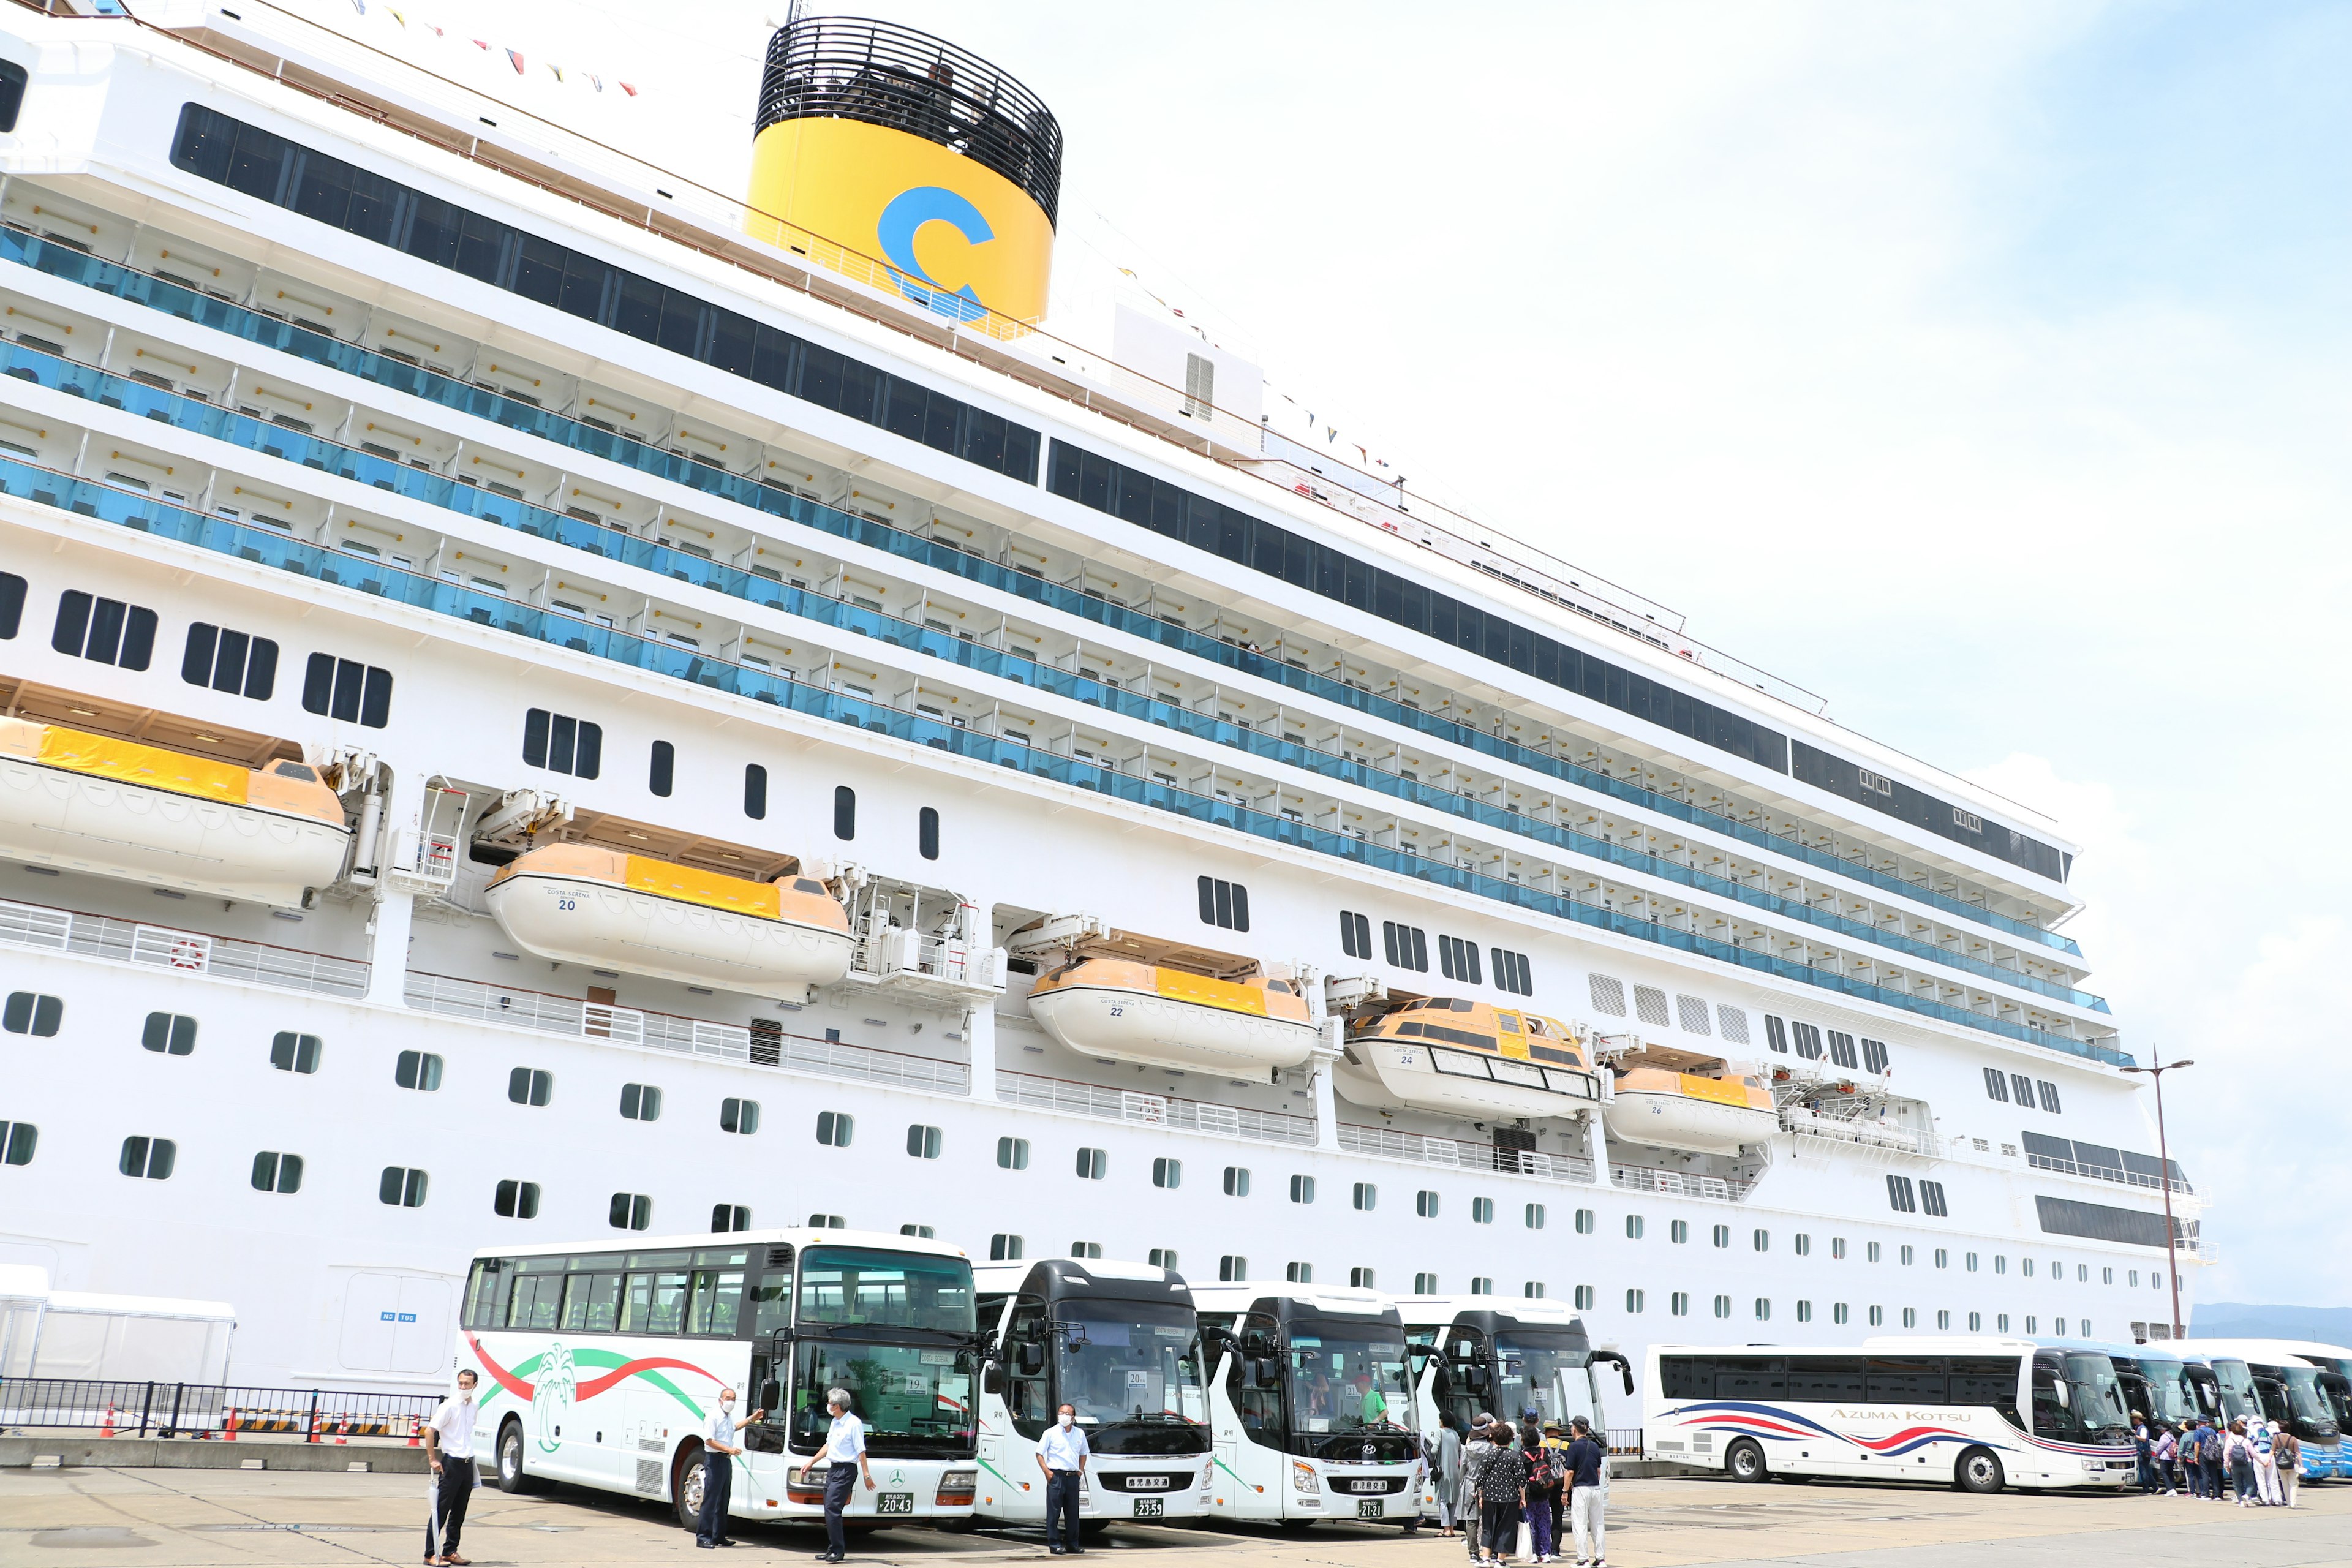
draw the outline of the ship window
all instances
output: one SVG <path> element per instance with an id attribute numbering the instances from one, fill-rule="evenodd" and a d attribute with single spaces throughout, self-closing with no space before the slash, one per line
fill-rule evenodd
<path id="1" fill-rule="evenodd" d="M 1528 955 L 1514 951 L 1495 947 L 1490 950 L 1496 984 L 1498 988 L 1509 994 L 1526 996 L 1534 995 L 1531 967 Z"/>
<path id="2" fill-rule="evenodd" d="M 1439 1276 L 1432 1272 L 1421 1272 L 1414 1275 L 1413 1294 L 1421 1296 L 1436 1295 L 1439 1290 Z"/>
<path id="3" fill-rule="evenodd" d="M 1067 1256 L 1075 1259 L 1099 1259 L 1103 1255 L 1102 1245 L 1098 1242 L 1080 1240 L 1072 1242 L 1067 1250 Z"/>
<path id="4" fill-rule="evenodd" d="M 713 1205 L 710 1229 L 715 1235 L 751 1229 L 751 1212 L 748 1205 L 722 1204 Z"/>
<path id="5" fill-rule="evenodd" d="M 1419 1217 L 1434 1218 L 1438 1216 L 1440 1206 L 1440 1194 L 1434 1190 L 1422 1189 L 1416 1193 L 1416 1213 Z"/>
<path id="6" fill-rule="evenodd" d="M 253 1158 L 249 1184 L 257 1191 L 289 1194 L 299 1191 L 305 1163 L 300 1155 L 274 1152 L 259 1152 Z"/>
<path id="7" fill-rule="evenodd" d="M 21 626 L 22 611 L 28 587 L 26 579 L 15 574 L 0 572 L 0 640 L 12 640 L 17 636 Z"/>
<path id="8" fill-rule="evenodd" d="M 1760 1253 L 1769 1250 L 1770 1240 L 1769 1230 L 1763 1228 L 1759 1228 L 1753 1231 L 1752 1239 L 1753 1250 Z"/>
<path id="9" fill-rule="evenodd" d="M 1313 1283 L 1313 1268 L 1311 1263 L 1300 1261 L 1292 1261 L 1286 1266 L 1286 1279 L 1289 1283 L 1308 1284 Z"/>
<path id="10" fill-rule="evenodd" d="M 400 1089 L 422 1091 L 437 1090 L 441 1083 L 444 1061 L 438 1054 L 404 1050 L 399 1053 L 395 1066 L 395 1083 Z"/>
<path id="11" fill-rule="evenodd" d="M 1809 1060 L 1818 1060 L 1823 1054 L 1821 1029 L 1814 1025 L 1792 1021 L 1790 1026 L 1795 1040 L 1795 1055 Z"/>
<path id="12" fill-rule="evenodd" d="M 1922 1179 L 1917 1184 L 1924 1212 L 1932 1216 L 1949 1217 L 1944 1190 L 1940 1182 Z M 1939 1249 L 1938 1256 L 1939 1261 L 1943 1255 Z"/>
<path id="13" fill-rule="evenodd" d="M 1718 1319 L 1728 1319 L 1731 1313 L 1731 1299 L 1727 1295 L 1718 1294 L 1713 1299 L 1714 1316 Z"/>
<path id="14" fill-rule="evenodd" d="M 1689 1225 L 1687 1221 L 1677 1219 L 1669 1222 L 1669 1239 L 1673 1244 L 1687 1244 L 1689 1237 Z"/>
<path id="15" fill-rule="evenodd" d="M 1634 989 L 1635 1016 L 1640 1022 L 1658 1026 L 1669 1026 L 1670 1019 L 1665 994 L 1660 989 L 1637 984 Z"/>
<path id="16" fill-rule="evenodd" d="M 1223 1188 L 1226 1196 L 1248 1197 L 1251 1188 L 1251 1173 L 1248 1167 L 1228 1166 L 1223 1169 Z"/>
<path id="17" fill-rule="evenodd" d="M 191 1016 L 158 1011 L 147 1014 L 142 1037 L 142 1047 L 148 1051 L 174 1056 L 185 1056 L 192 1053 L 196 1037 L 197 1021 Z"/>
<path id="18" fill-rule="evenodd" d="M 613 1228 L 640 1231 L 649 1228 L 653 1199 L 648 1195 L 616 1191 L 612 1196 L 608 1207 L 608 1223 Z"/>
<path id="19" fill-rule="evenodd" d="M 1106 1178 L 1108 1153 L 1101 1148 L 1081 1147 L 1076 1152 L 1075 1173 L 1080 1179 L 1101 1180 Z"/>
<path id="20" fill-rule="evenodd" d="M 514 1179 L 507 1179 L 497 1182 L 494 1191 L 494 1213 L 501 1217 L 530 1219 L 537 1217 L 541 1198 L 541 1188 L 537 1183 Z"/>
<path id="21" fill-rule="evenodd" d="M 1181 1159 L 1160 1157 L 1153 1161 L 1152 1178 L 1154 1186 L 1165 1189 L 1176 1189 L 1181 1185 L 1182 1167 Z"/>
<path id="22" fill-rule="evenodd" d="M 1248 1265 L 1246 1257 L 1236 1255 L 1222 1255 L 1219 1263 L 1219 1279 L 1221 1282 L 1234 1282 L 1244 1281 L 1248 1279 Z"/>
<path id="23" fill-rule="evenodd" d="M 1198 909 L 1202 922 L 1245 933 L 1251 928 L 1247 889 L 1242 884 L 1205 876 L 1197 879 Z"/>
<path id="24" fill-rule="evenodd" d="M 62 1000 L 53 995 L 17 991 L 8 995 L 4 1008 L 0 1008 L 0 1025 L 7 1033 L 30 1035 L 36 1037 L 54 1037 L 58 1031 L 62 1015 Z"/>
<path id="25" fill-rule="evenodd" d="M 29 76 L 26 67 L 14 61 L 0 60 L 0 133 L 13 132 L 16 129 Z"/>
<path id="26" fill-rule="evenodd" d="M 1627 1238 L 1639 1240 L 1643 1238 L 1645 1227 L 1644 1215 L 1629 1214 L 1625 1218 L 1625 1232 Z"/>
<path id="27" fill-rule="evenodd" d="M 1532 1230 L 1545 1229 L 1548 1218 L 1546 1205 L 1531 1203 L 1525 1205 L 1523 1218 L 1524 1226 Z M 1578 1227 L 1580 1233 L 1589 1228 L 1584 1223 L 1585 1216 L 1591 1211 L 1578 1211 Z"/>
<path id="28" fill-rule="evenodd" d="M 1885 1178 L 1891 1208 L 1898 1212 L 1911 1213 L 1916 1211 L 1917 1206 L 1912 1179 L 1894 1173 L 1888 1173 Z"/>
<path id="29" fill-rule="evenodd" d="M 1703 998 L 1684 994 L 1675 996 L 1675 1006 L 1679 1026 L 1684 1031 L 1703 1036 L 1711 1034 L 1708 1008 Z"/>
<path id="30" fill-rule="evenodd" d="M 38 1135 L 37 1125 L 28 1122 L 0 1121 L 0 1163 L 21 1166 L 30 1163 L 37 1149 Z"/>
<path id="31" fill-rule="evenodd" d="M 1989 1098 L 2006 1104 L 2009 1100 L 2008 1076 L 2002 1069 L 1987 1067 L 1982 1069 Z"/>
<path id="32" fill-rule="evenodd" d="M 762 764 L 751 763 L 746 765 L 744 772 L 742 807 L 746 817 L 754 820 L 763 819 L 767 810 L 767 771 Z"/>
<path id="33" fill-rule="evenodd" d="M 271 1066 L 278 1070 L 308 1075 L 319 1069 L 322 1048 L 319 1036 L 281 1030 L 274 1036 L 270 1052 Z"/>
<path id="34" fill-rule="evenodd" d="M 671 742 L 658 740 L 652 742 L 649 770 L 649 790 L 654 796 L 666 798 L 671 795 L 674 787 L 675 749 Z"/>
<path id="35" fill-rule="evenodd" d="M 1729 1044 L 1747 1046 L 1751 1042 L 1748 1016 L 1744 1010 L 1725 1005 L 1717 1005 L 1717 1013 L 1720 1036 Z"/>
<path id="36" fill-rule="evenodd" d="M 1024 1240 L 1020 1235 L 997 1233 L 992 1236 L 990 1247 L 990 1257 L 992 1261 L 1013 1261 L 1022 1259 L 1024 1253 Z"/>
<path id="37" fill-rule="evenodd" d="M 125 1138 L 121 1145 L 118 1167 L 121 1173 L 133 1178 L 164 1180 L 172 1175 L 176 1163 L 176 1143 L 170 1140 L 136 1135 Z"/>
<path id="38" fill-rule="evenodd" d="M 142 672 L 150 667 L 157 620 L 154 610 L 70 589 L 60 595 L 52 640 L 53 648 L 60 653 Z"/>
<path id="39" fill-rule="evenodd" d="M 1425 973 L 1428 969 L 1426 941 L 1423 930 L 1391 921 L 1383 921 L 1383 952 L 1387 963 L 1392 966 Z"/>
<path id="40" fill-rule="evenodd" d="M 1548 1284 L 1542 1281 L 1530 1280 L 1523 1283 L 1523 1298 L 1534 1300 L 1546 1299 L 1548 1292 Z"/>
<path id="41" fill-rule="evenodd" d="M 1730 1230 L 1728 1226 L 1717 1225 L 1712 1227 L 1711 1238 L 1713 1246 L 1717 1248 L 1727 1248 L 1730 1243 Z"/>
<path id="42" fill-rule="evenodd" d="M 527 710 L 522 755 L 527 765 L 591 780 L 597 778 L 601 770 L 602 729 L 597 723 L 535 708 Z"/>
<path id="43" fill-rule="evenodd" d="M 2013 1100 L 2022 1108 L 2032 1109 L 2035 1103 L 2032 1086 L 2033 1080 L 2022 1074 L 2010 1074 Z"/>
<path id="44" fill-rule="evenodd" d="M 1572 1288 L 1572 1305 L 1579 1310 L 1592 1310 L 1597 1298 L 1597 1292 L 1594 1287 L 1588 1285 L 1579 1285 Z"/>
<path id="45" fill-rule="evenodd" d="M 1441 969 L 1445 978 L 1475 984 L 1484 983 L 1479 959 L 1479 950 L 1475 944 L 1441 933 L 1438 940 Z"/>
<path id="46" fill-rule="evenodd" d="M 386 728 L 394 678 L 388 670 L 318 651 L 309 657 L 301 704 L 308 712 L 373 728 Z"/>
<path id="47" fill-rule="evenodd" d="M 1865 1260 L 1875 1265 L 1881 1260 L 1881 1242 L 1872 1241 L 1865 1244 Z"/>
<path id="48" fill-rule="evenodd" d="M 940 1157 L 942 1146 L 942 1130 L 938 1126 L 923 1124 L 910 1124 L 907 1130 L 906 1151 L 909 1157 L 926 1160 L 935 1160 Z"/>
<path id="49" fill-rule="evenodd" d="M 757 1100 L 729 1096 L 722 1100 L 719 1115 L 719 1127 L 726 1132 L 747 1136 L 757 1133 L 761 1108 Z"/>
<path id="50" fill-rule="evenodd" d="M 184 682 L 258 700 L 268 700 L 272 696 L 279 647 L 274 640 L 203 623 L 194 623 L 189 626 L 183 661 Z"/>
<path id="51" fill-rule="evenodd" d="M 2036 1080 L 2041 1107 L 2044 1111 L 2054 1114 L 2061 1113 L 2062 1108 L 2057 1085 L 2048 1080 Z"/>
<path id="52" fill-rule="evenodd" d="M 810 1228 L 826 1229 L 838 1229 L 846 1228 L 845 1218 L 841 1215 L 818 1213 L 809 1215 L 806 1225 Z"/>
<path id="53" fill-rule="evenodd" d="M 1811 1249 L 1811 1238 L 1808 1233 L 1796 1233 L 1793 1239 L 1793 1249 L 1798 1256 L 1810 1256 Z"/>
<path id="54" fill-rule="evenodd" d="M 547 1107 L 551 1098 L 551 1074 L 545 1070 L 517 1067 L 510 1070 L 508 1092 L 509 1102 L 534 1107 Z"/>
<path id="55" fill-rule="evenodd" d="M 1289 1179 L 1289 1202 L 1299 1205 L 1311 1205 L 1315 1202 L 1316 1180 L 1311 1174 L 1293 1174 Z"/>
<path id="56" fill-rule="evenodd" d="M 1350 1268 L 1349 1282 L 1352 1289 L 1376 1289 L 1376 1269 L 1367 1267 Z"/>
<path id="57" fill-rule="evenodd" d="M 816 1140 L 821 1145 L 839 1148 L 850 1146 L 854 1134 L 854 1118 L 851 1114 L 834 1111 L 823 1111 L 818 1114 L 816 1121 Z"/>
<path id="58" fill-rule="evenodd" d="M 625 1119 L 651 1121 L 657 1120 L 661 1112 L 662 1092 L 658 1087 L 635 1083 L 624 1084 L 621 1090 L 619 1103 L 620 1114 Z"/>
<path id="59" fill-rule="evenodd" d="M 1764 1017 L 1768 1047 L 1774 1052 L 1785 1054 L 1788 1050 L 1785 1025 L 1782 1018 L 1767 1014 Z"/>
<path id="60" fill-rule="evenodd" d="M 1371 1211 L 1377 1207 L 1377 1184 L 1367 1183 L 1355 1183 L 1353 1186 L 1352 1204 L 1354 1208 L 1360 1211 Z"/>
<path id="61" fill-rule="evenodd" d="M 1856 1069 L 1860 1064 L 1856 1054 L 1854 1038 L 1851 1034 L 1832 1030 L 1828 1033 L 1829 1053 L 1833 1065 L 1851 1069 Z"/>
<path id="62" fill-rule="evenodd" d="M 914 1224 L 906 1224 L 899 1226 L 899 1234 L 903 1236 L 929 1239 L 936 1237 L 936 1227 L 929 1225 Z M 737 1228 L 748 1228 L 748 1221 L 746 1226 Z"/>
<path id="63" fill-rule="evenodd" d="M 1372 956 L 1368 917 L 1359 913 L 1341 910 L 1339 916 L 1343 953 L 1349 958 L 1369 959 Z"/>
<path id="64" fill-rule="evenodd" d="M 421 1207 L 425 1200 L 429 1175 L 424 1169 L 387 1166 L 382 1169 L 379 1183 L 379 1201 L 386 1206 Z"/>
<path id="65" fill-rule="evenodd" d="M 1494 1223 L 1495 1214 L 1495 1201 L 1489 1197 L 1475 1197 L 1472 1201 L 1471 1215 L 1474 1224 L 1487 1225 Z"/>
<path id="66" fill-rule="evenodd" d="M 1864 1038 L 1860 1042 L 1864 1068 L 1868 1071 L 1884 1075 L 1889 1070 L 1890 1061 L 1888 1048 L 1884 1042 Z"/>
<path id="67" fill-rule="evenodd" d="M 856 796 L 854 789 L 849 786 L 836 786 L 835 796 L 833 830 L 836 839 L 846 842 L 854 840 L 856 836 Z"/>
<path id="68" fill-rule="evenodd" d="M 997 1142 L 996 1163 L 1000 1168 L 1019 1171 L 1028 1168 L 1030 1154 L 1029 1140 L 1002 1136 Z"/>
<path id="69" fill-rule="evenodd" d="M 940 814 L 935 808 L 922 807 L 919 814 L 919 827 L 918 845 L 919 857 L 928 860 L 937 860 L 940 856 Z"/>

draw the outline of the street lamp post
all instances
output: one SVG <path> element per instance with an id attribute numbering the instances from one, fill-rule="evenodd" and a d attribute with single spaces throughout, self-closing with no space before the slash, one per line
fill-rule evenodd
<path id="1" fill-rule="evenodd" d="M 2166 1135 L 2162 1095 L 2162 1075 L 2168 1071 L 2193 1066 L 2193 1060 L 2184 1059 L 2168 1064 L 2123 1067 L 2124 1072 L 2151 1076 L 2155 1082 L 2159 1136 L 2160 1184 L 2164 1199 L 2172 1318 L 2172 1338 L 2185 1338 L 2185 1326 L 2180 1318 L 2176 1230 L 2170 1199 L 2171 1169 Z"/>

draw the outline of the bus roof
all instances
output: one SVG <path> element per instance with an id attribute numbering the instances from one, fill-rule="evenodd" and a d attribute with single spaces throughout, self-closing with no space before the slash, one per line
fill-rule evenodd
<path id="1" fill-rule="evenodd" d="M 566 1243 L 542 1243 L 479 1248 L 471 1257 L 476 1259 L 541 1257 L 554 1255 L 730 1250 L 787 1244 L 798 1250 L 818 1246 L 849 1246 L 928 1256 L 966 1258 L 966 1250 L 934 1240 L 897 1234 L 827 1228 L 791 1227 L 656 1237 L 625 1233 Z"/>
<path id="2" fill-rule="evenodd" d="M 1395 1319 L 1402 1323 L 1394 1300 L 1376 1291 L 1354 1288 L 1324 1287 L 1270 1281 L 1265 1282 L 1228 1282 L 1191 1288 L 1196 1307 L 1204 1311 L 1244 1310 L 1261 1299 L 1287 1302 L 1295 1309 L 1312 1314 Z"/>
<path id="3" fill-rule="evenodd" d="M 1193 1302 L 1188 1283 L 1175 1271 L 1150 1265 L 1103 1259 L 1045 1258 L 1026 1261 L 992 1262 L 975 1265 L 974 1273 L 980 1289 L 986 1294 L 1008 1294 L 1022 1289 L 1042 1273 L 1045 1294 L 1055 1299 L 1097 1299 L 1168 1300 L 1190 1307 Z"/>
<path id="4" fill-rule="evenodd" d="M 1864 1355 L 1874 1352 L 2026 1355 L 2040 1347 L 2035 1340 L 1948 1335 L 1930 1337 L 1875 1337 L 1855 1344 L 1838 1346 L 1799 1346 L 1768 1342 L 1708 1345 L 1653 1344 L 1651 1352 L 1661 1354 L 1770 1354 L 1807 1356 Z"/>
<path id="5" fill-rule="evenodd" d="M 1403 1321 L 1411 1326 L 1439 1327 L 1459 1322 L 1465 1315 L 1491 1318 L 1528 1327 L 1584 1330 L 1581 1314 L 1567 1303 L 1545 1300 L 1487 1296 L 1412 1296 L 1394 1299 Z"/>
<path id="6" fill-rule="evenodd" d="M 2168 1342 L 2187 1348 L 2193 1347 L 2200 1353 L 2251 1361 L 2262 1361 L 2268 1364 L 2284 1364 L 2292 1361 L 2319 1358 L 2328 1362 L 2352 1359 L 2352 1350 L 2314 1342 L 2251 1338 L 2236 1339 L 2204 1339 Z"/>

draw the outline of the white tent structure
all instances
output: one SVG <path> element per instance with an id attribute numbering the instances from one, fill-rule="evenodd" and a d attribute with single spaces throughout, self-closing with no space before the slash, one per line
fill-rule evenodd
<path id="1" fill-rule="evenodd" d="M 224 1381 L 236 1320 L 232 1304 L 217 1301 L 51 1290 L 47 1270 L 34 1266 L 0 1265 L 0 1377 L 135 1380 L 215 1384 Z"/>

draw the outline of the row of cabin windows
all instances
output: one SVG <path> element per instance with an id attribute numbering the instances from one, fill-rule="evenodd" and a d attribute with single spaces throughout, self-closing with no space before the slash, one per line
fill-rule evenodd
<path id="1" fill-rule="evenodd" d="M 133 671 L 150 668 L 159 620 L 153 609 L 75 589 L 61 591 L 53 626 L 51 647 L 59 653 Z M 273 697 L 280 649 L 275 639 L 196 621 L 187 629 L 181 670 L 184 682 L 264 702 Z M 309 712 L 372 728 L 387 727 L 394 679 L 389 671 L 325 652 L 313 652 L 306 667 L 301 705 Z M 0 579 L 0 636 L 14 637 L 20 623 L 26 580 L 11 574 Z"/>
<path id="2" fill-rule="evenodd" d="M 1429 967 L 1427 937 L 1423 929 L 1393 921 L 1382 921 L 1381 956 L 1392 967 L 1425 973 Z M 1486 984 L 1477 943 L 1441 933 L 1438 938 L 1440 969 L 1446 979 L 1471 984 Z M 1495 986 L 1511 994 L 1533 995 L 1532 967 L 1526 954 L 1495 946 L 1490 949 Z M 1369 916 L 1344 909 L 1339 914 L 1342 952 L 1347 957 L 1368 960 L 1373 957 Z"/>
<path id="3" fill-rule="evenodd" d="M 2033 1079 L 2023 1074 L 2009 1073 L 2002 1069 L 1988 1066 L 1982 1069 L 1989 1099 L 2003 1103 L 2014 1103 L 2024 1109 L 2033 1110 L 2038 1102 L 2042 1110 L 2053 1114 L 2063 1113 L 2058 1086 L 2048 1080 Z"/>

